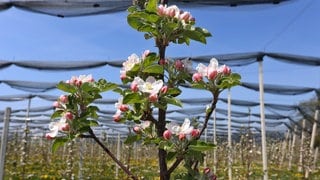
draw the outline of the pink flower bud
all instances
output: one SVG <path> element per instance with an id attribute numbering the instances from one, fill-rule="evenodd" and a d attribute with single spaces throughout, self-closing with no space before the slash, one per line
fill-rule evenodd
<path id="1" fill-rule="evenodd" d="M 208 74 L 208 79 L 210 80 L 214 80 L 216 77 L 218 73 L 216 70 L 212 70 L 214 71 L 209 71 Z"/>
<path id="2" fill-rule="evenodd" d="M 163 136 L 165 140 L 169 140 L 172 136 L 172 134 L 170 130 L 165 130 L 163 134 Z"/>
<path id="3" fill-rule="evenodd" d="M 224 65 L 219 68 L 221 68 L 221 72 L 225 75 L 229 75 L 231 72 L 231 71 L 230 67 L 229 67 L 225 65 Z"/>
<path id="4" fill-rule="evenodd" d="M 118 110 L 116 113 L 116 114 L 113 115 L 113 120 L 116 122 L 120 122 L 121 120 L 121 111 Z"/>
<path id="5" fill-rule="evenodd" d="M 158 99 L 158 95 L 156 94 L 150 94 L 149 97 L 149 101 L 152 102 L 156 102 Z"/>
<path id="6" fill-rule="evenodd" d="M 95 81 L 93 77 L 91 77 L 86 81 L 89 82 L 94 82 Z"/>
<path id="7" fill-rule="evenodd" d="M 53 102 L 53 107 L 57 108 L 61 107 L 59 102 L 58 101 L 54 101 L 56 102 Z"/>
<path id="8" fill-rule="evenodd" d="M 166 94 L 168 91 L 168 86 L 163 86 L 160 90 L 161 93 Z"/>
<path id="9" fill-rule="evenodd" d="M 211 173 L 211 169 L 207 167 L 203 170 L 203 173 L 207 175 Z"/>
<path id="10" fill-rule="evenodd" d="M 164 65 L 168 62 L 164 59 L 160 59 L 158 63 L 160 64 L 158 65 Z"/>
<path id="11" fill-rule="evenodd" d="M 137 92 L 139 89 L 138 90 L 138 86 L 137 82 L 133 81 L 130 86 L 130 87 L 133 92 Z"/>
<path id="12" fill-rule="evenodd" d="M 82 85 L 82 81 L 80 80 L 76 80 L 74 84 L 79 87 Z"/>
<path id="13" fill-rule="evenodd" d="M 65 118 L 68 120 L 73 120 L 74 116 L 71 112 L 66 112 L 65 114 Z"/>
<path id="14" fill-rule="evenodd" d="M 145 50 L 142 55 L 142 59 L 144 59 L 150 54 L 150 50 Z"/>
<path id="15" fill-rule="evenodd" d="M 189 21 L 189 20 L 191 16 L 192 15 L 188 12 L 182 12 L 180 15 L 180 19 L 187 21 Z"/>
<path id="16" fill-rule="evenodd" d="M 122 81 L 126 79 L 126 74 L 127 73 L 123 72 L 120 74 L 120 78 Z"/>
<path id="17" fill-rule="evenodd" d="M 55 138 L 51 136 L 49 136 L 51 135 L 47 133 L 46 136 L 45 134 L 46 139 L 51 140 Z"/>
<path id="18" fill-rule="evenodd" d="M 160 4 L 157 9 L 157 11 L 158 15 L 163 16 L 165 15 L 165 6 L 164 6 L 161 4 Z"/>
<path id="19" fill-rule="evenodd" d="M 201 74 L 199 73 L 194 73 L 192 77 L 195 82 L 199 82 L 202 81 L 202 77 L 203 78 Z"/>
<path id="20" fill-rule="evenodd" d="M 64 124 L 61 128 L 62 131 L 69 131 L 70 130 L 70 126 L 67 122 L 66 124 Z"/>
<path id="21" fill-rule="evenodd" d="M 186 134 L 182 133 L 180 133 L 178 138 L 179 138 L 180 141 L 182 141 L 186 139 Z"/>
<path id="22" fill-rule="evenodd" d="M 119 108 L 119 109 L 121 112 L 125 112 L 129 110 L 129 109 L 128 105 L 122 104 L 121 104 Z"/>
<path id="23" fill-rule="evenodd" d="M 176 69 L 181 71 L 182 70 L 184 69 L 184 65 L 182 61 L 180 60 L 176 60 L 175 63 L 175 67 Z"/>
<path id="24" fill-rule="evenodd" d="M 199 129 L 194 129 L 191 131 L 191 135 L 194 139 L 195 138 L 199 137 L 200 133 Z"/>
<path id="25" fill-rule="evenodd" d="M 68 96 L 66 95 L 61 95 L 59 98 L 60 102 L 66 104 L 68 101 Z"/>
<path id="26" fill-rule="evenodd" d="M 139 126 L 135 126 L 133 129 L 134 132 L 138 134 L 141 133 L 141 128 Z"/>

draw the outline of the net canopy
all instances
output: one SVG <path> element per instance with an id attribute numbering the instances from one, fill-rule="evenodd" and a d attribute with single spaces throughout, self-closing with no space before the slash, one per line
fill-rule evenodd
<path id="1" fill-rule="evenodd" d="M 67 17 L 80 16 L 102 14 L 112 13 L 126 10 L 134 2 L 131 0 L 0 0 L 0 11 L 9 9 L 13 7 L 34 12 L 46 14 L 59 17 Z M 170 4 L 171 3 L 188 6 L 206 6 L 210 5 L 231 6 L 241 5 L 258 4 L 272 3 L 277 4 L 283 1 L 290 1 L 288 0 L 188 0 L 184 1 L 174 0 L 170 0 Z"/>
<path id="2" fill-rule="evenodd" d="M 28 121 L 30 126 L 36 129 L 48 130 L 48 124 L 54 109 L 51 105 L 59 96 L 56 87 L 58 82 L 53 80 L 43 81 L 36 79 L 26 79 L 23 75 L 18 79 L 12 79 L 1 76 L 0 83 L 0 87 L 8 86 L 13 92 L 9 94 L 0 94 L 0 102 L 9 104 L 17 102 L 23 104 L 22 107 L 13 107 L 11 118 L 11 128 L 21 129 L 25 122 Z M 132 4 L 132 0 L 12 0 L 0 0 L 0 11 L 4 12 L 14 8 L 45 14 L 58 17 L 67 17 L 82 16 L 113 13 L 124 11 Z M 232 53 L 225 53 L 172 57 L 172 59 L 191 59 L 195 64 L 200 63 L 208 64 L 213 56 L 218 59 L 220 64 L 224 64 L 244 71 L 248 67 L 253 66 L 260 62 L 267 64 L 275 62 L 306 67 L 308 68 L 319 69 L 320 61 L 320 57 L 285 52 L 253 50 L 255 51 Z M 101 68 L 109 69 L 114 68 L 118 72 L 125 59 L 98 60 L 94 59 L 79 59 L 70 61 L 66 59 L 49 60 L 45 59 L 31 59 L 24 60 L 12 60 L 4 59 L 0 60 L 0 70 L 5 72 L 11 69 L 27 70 L 33 72 L 50 73 L 67 72 L 72 71 L 76 75 L 78 71 L 83 70 L 89 72 L 96 69 Z M 307 116 L 310 121 L 313 118 L 304 113 L 298 104 L 290 104 L 285 101 L 282 103 L 275 103 L 268 99 L 264 104 L 266 110 L 265 117 L 268 131 L 275 131 L 280 127 L 292 130 L 292 126 L 297 125 L 301 130 L 301 127 L 298 121 Z M 241 99 L 239 93 L 234 96 L 231 101 L 232 109 L 232 133 L 238 133 L 244 128 L 251 128 L 256 132 L 260 133 L 260 116 L 259 109 L 260 103 L 257 98 Z M 202 124 L 204 120 L 206 106 L 213 100 L 209 97 L 205 97 L 196 95 L 180 99 L 186 108 L 173 108 L 168 110 L 168 120 L 183 122 L 184 118 L 190 117 L 199 119 Z M 115 112 L 114 103 L 118 101 L 114 96 L 100 99 L 94 102 L 99 108 L 99 120 L 100 126 L 96 130 L 128 134 L 128 127 L 132 124 L 117 124 L 112 121 L 112 117 Z M 276 81 L 275 83 L 264 83 L 264 92 L 277 98 L 299 96 L 314 93 L 319 97 L 319 83 L 315 82 L 312 86 L 306 86 L 302 83 L 295 86 L 290 85 Z M 278 4 L 285 4 L 296 0 L 188 0 L 186 1 L 169 1 L 169 4 L 176 4 L 180 6 L 191 7 L 216 6 L 233 6 L 269 4 L 274 7 Z M 228 99 L 221 96 L 218 101 L 219 105 L 215 113 L 217 133 L 224 136 L 227 129 L 227 120 L 228 112 L 226 108 Z M 259 83 L 247 81 L 243 81 L 239 88 L 244 88 L 247 95 L 255 94 L 259 89 Z M 209 121 L 208 135 L 213 134 L 213 121 Z M 0 119 L 4 119 L 4 110 L 0 108 Z M 185 84 L 185 90 L 194 92 L 195 91 Z M 26 102 L 31 102 L 31 106 L 26 108 Z M 38 101 L 43 103 L 42 107 L 37 104 Z M 157 115 L 156 109 L 154 114 Z"/>

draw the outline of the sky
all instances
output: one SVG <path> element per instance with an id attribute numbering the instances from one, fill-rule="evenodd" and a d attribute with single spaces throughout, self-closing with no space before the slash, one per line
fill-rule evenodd
<path id="1" fill-rule="evenodd" d="M 47 15 L 34 13 L 14 8 L 0 12 L 0 59 L 10 61 L 36 60 L 45 61 L 100 60 L 105 61 L 124 60 L 133 53 L 140 55 L 147 49 L 157 51 L 152 40 L 145 40 L 142 33 L 137 32 L 128 26 L 126 21 L 127 11 L 109 14 L 67 18 L 60 18 Z M 209 55 L 260 51 L 271 52 L 277 52 L 301 55 L 320 57 L 320 25 L 317 21 L 320 17 L 320 1 L 314 0 L 293 0 L 293 1 L 274 4 L 228 7 L 179 7 L 190 12 L 196 19 L 196 25 L 207 29 L 214 35 L 207 39 L 207 45 L 196 42 L 191 42 L 190 46 L 182 45 L 169 45 L 166 55 L 172 57 Z M 267 58 L 264 61 L 264 82 L 270 84 L 286 85 L 307 87 L 320 88 L 320 67 L 287 64 Z M 105 78 L 110 81 L 119 82 L 119 69 L 108 66 L 78 71 L 38 71 L 11 66 L 0 70 L 0 80 L 20 80 L 46 82 L 56 82 L 69 79 L 72 75 L 93 74 L 95 79 Z M 284 96 L 265 94 L 265 101 L 269 103 L 288 104 L 297 104 L 315 96 L 311 93 L 306 95 L 290 96 Z M 243 82 L 251 82 L 258 83 L 258 64 L 254 63 L 248 66 L 236 67 L 231 71 L 241 74 Z M 239 87 L 231 89 L 231 98 L 253 101 L 259 101 L 259 93 Z M 18 102 L 0 102 L 0 108 L 4 110 L 7 106 L 13 109 L 27 108 L 27 100 Z M 19 94 L 28 94 L 30 93 L 10 88 L 4 84 L 0 84 L 0 90 L 1 96 Z M 51 106 L 51 102 L 32 100 L 31 107 L 38 107 L 46 104 Z M 58 94 L 62 92 L 53 90 L 43 94 Z M 208 93 L 198 93 L 196 97 L 207 97 Z M 233 107 L 234 109 L 247 112 L 247 108 Z M 183 97 L 193 97 L 195 95 L 186 93 Z M 226 98 L 228 93 L 224 92 L 220 97 Z M 226 108 L 226 104 L 219 104 L 220 108 Z M 253 110 L 258 112 L 259 108 Z"/>

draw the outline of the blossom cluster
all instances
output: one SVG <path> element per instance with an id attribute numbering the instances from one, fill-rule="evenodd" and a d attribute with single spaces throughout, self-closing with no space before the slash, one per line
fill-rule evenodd
<path id="1" fill-rule="evenodd" d="M 193 18 L 190 12 L 180 10 L 176 5 L 173 5 L 169 6 L 160 4 L 157 9 L 157 12 L 159 16 L 166 16 L 168 17 L 175 18 L 184 22 L 186 22 L 195 21 L 195 20 L 194 16 Z"/>
<path id="2" fill-rule="evenodd" d="M 172 137 L 174 135 L 178 137 L 178 139 L 182 141 L 186 139 L 197 138 L 200 134 L 200 133 L 199 129 L 196 129 L 192 126 L 191 125 L 190 119 L 186 118 L 181 126 L 173 122 L 166 124 L 166 129 L 163 134 L 163 138 L 166 140 L 170 140 Z"/>
<path id="3" fill-rule="evenodd" d="M 215 80 L 219 75 L 222 76 L 226 76 L 231 74 L 231 68 L 225 65 L 219 66 L 218 61 L 216 58 L 212 58 L 210 61 L 209 65 L 207 66 L 201 63 L 200 62 L 196 68 L 197 72 L 196 71 L 193 75 L 193 79 L 196 83 L 197 82 L 203 81 L 204 76 L 205 77 L 209 80 Z"/>
<path id="4" fill-rule="evenodd" d="M 50 132 L 46 134 L 46 138 L 51 139 L 55 138 L 58 134 L 59 130 L 61 132 L 69 132 L 70 128 L 70 122 L 74 120 L 75 116 L 76 116 L 74 112 L 70 111 L 67 107 L 68 102 L 69 104 L 69 99 L 68 95 L 62 95 L 53 103 L 53 107 L 54 107 L 56 111 L 63 111 L 62 115 L 60 119 L 60 120 L 54 122 L 50 122 L 49 127 Z M 91 74 L 90 75 L 86 75 L 74 76 L 69 80 L 66 81 L 66 83 L 73 86 L 80 87 L 84 83 L 90 82 L 94 82 L 94 80 Z"/>
<path id="5" fill-rule="evenodd" d="M 130 86 L 132 92 L 140 92 L 148 96 L 148 100 L 151 102 L 155 102 L 158 100 L 159 94 L 164 94 L 168 91 L 168 87 L 164 84 L 162 80 L 156 80 L 153 76 L 149 76 L 145 81 L 139 77 L 135 77 L 133 81 Z M 129 110 L 129 106 L 127 104 L 123 104 L 123 97 L 120 97 L 116 103 L 115 102 L 115 107 L 117 110 L 114 116 L 113 117 L 114 121 L 118 122 L 121 120 L 121 116 L 122 112 L 125 112 Z"/>
<path id="6" fill-rule="evenodd" d="M 131 70 L 135 65 L 140 63 L 147 57 L 150 52 L 149 50 L 145 50 L 143 53 L 141 58 L 136 54 L 134 53 L 130 55 L 127 59 L 127 61 L 123 62 L 122 67 L 120 71 L 120 79 L 123 80 L 127 77 L 127 72 Z"/>

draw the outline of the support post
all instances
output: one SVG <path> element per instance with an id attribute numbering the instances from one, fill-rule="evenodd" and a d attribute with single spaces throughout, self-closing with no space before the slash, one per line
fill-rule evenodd
<path id="1" fill-rule="evenodd" d="M 267 159 L 267 155 L 266 138 L 266 134 L 265 121 L 264 102 L 264 91 L 263 72 L 263 59 L 262 57 L 258 57 L 259 67 L 259 82 L 260 108 L 260 112 L 261 130 L 261 136 L 262 152 L 263 170 L 263 178 L 264 180 L 268 180 L 268 174 Z"/>
<path id="2" fill-rule="evenodd" d="M 217 145 L 216 130 L 216 111 L 214 108 L 213 113 L 213 142 L 216 146 Z M 218 149 L 214 148 L 213 156 L 214 160 L 213 163 L 214 161 L 214 167 L 213 171 L 214 169 L 214 174 L 216 174 L 217 166 L 217 150 Z"/>
<path id="3" fill-rule="evenodd" d="M 5 168 L 4 168 L 6 153 L 7 137 L 8 139 L 9 125 L 11 112 L 11 108 L 6 108 L 4 119 L 4 124 L 2 134 L 1 140 L 0 157 L 0 180 L 3 180 L 4 176 Z"/>
<path id="4" fill-rule="evenodd" d="M 311 156 L 314 156 L 314 145 L 317 132 L 317 128 L 318 118 L 319 111 L 318 108 L 315 112 L 313 123 L 312 133 L 311 135 L 310 148 L 310 152 L 309 152 Z M 313 171 L 314 169 L 311 168 L 314 166 L 309 166 L 309 169 L 308 167 L 305 173 L 305 178 L 308 178 L 309 177 L 309 173 Z"/>
<path id="5" fill-rule="evenodd" d="M 229 180 L 232 180 L 232 142 L 231 125 L 231 92 L 229 88 L 228 91 L 228 99 L 227 97 L 228 103 L 228 174 Z"/>
<path id="6" fill-rule="evenodd" d="M 302 172 L 303 168 L 303 163 L 304 155 L 303 157 L 304 151 L 304 147 L 305 131 L 306 121 L 304 118 L 302 121 L 301 139 L 300 148 L 300 152 L 299 163 L 298 172 Z"/>
<path id="7" fill-rule="evenodd" d="M 292 168 L 292 163 L 293 155 L 295 147 L 296 137 L 297 129 L 297 125 L 294 126 L 293 138 L 292 136 L 292 141 L 290 149 L 289 158 L 288 166 L 288 170 L 291 170 Z"/>

